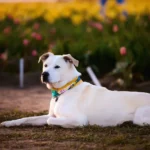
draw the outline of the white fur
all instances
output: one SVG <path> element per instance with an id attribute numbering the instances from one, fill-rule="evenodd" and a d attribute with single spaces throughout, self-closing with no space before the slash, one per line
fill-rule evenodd
<path id="1" fill-rule="evenodd" d="M 69 90 L 60 96 L 56 103 L 55 98 L 52 98 L 50 104 L 49 114 L 42 116 L 30 117 L 4 122 L 0 124 L 7 127 L 13 126 L 24 125 L 46 125 L 44 124 L 53 125 L 58 125 L 67 128 L 71 128 L 79 126 L 91 125 L 108 126 L 115 126 L 127 121 L 133 121 L 133 123 L 140 125 L 150 125 L 150 94 L 146 93 L 138 92 L 127 92 L 111 91 L 103 87 L 98 87 L 90 84 L 84 81 L 70 90 Z M 49 88 L 53 87 L 57 88 L 61 87 L 76 77 L 81 74 L 75 69 L 74 65 L 64 61 L 63 56 L 52 55 L 44 61 L 44 66 L 46 63 L 49 67 L 43 67 L 43 71 L 46 71 L 50 73 L 49 83 L 46 83 Z M 59 65 L 62 67 L 59 69 L 54 69 L 54 65 Z"/>

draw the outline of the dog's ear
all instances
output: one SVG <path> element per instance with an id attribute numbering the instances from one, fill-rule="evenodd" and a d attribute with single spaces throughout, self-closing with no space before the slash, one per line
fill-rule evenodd
<path id="1" fill-rule="evenodd" d="M 39 57 L 38 63 L 40 63 L 41 59 L 43 62 L 51 55 L 55 55 L 52 53 L 48 52 L 44 54 Z"/>
<path id="2" fill-rule="evenodd" d="M 73 64 L 77 67 L 78 67 L 79 63 L 79 61 L 74 58 L 69 54 L 65 54 L 67 55 L 63 55 L 64 60 L 67 62 L 69 62 Z"/>

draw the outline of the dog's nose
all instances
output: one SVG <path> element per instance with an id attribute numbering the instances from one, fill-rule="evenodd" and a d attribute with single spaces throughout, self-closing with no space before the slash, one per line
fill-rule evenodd
<path id="1" fill-rule="evenodd" d="M 41 76 L 42 78 L 43 83 L 44 82 L 48 82 L 49 73 L 47 72 L 43 72 Z"/>
<path id="2" fill-rule="evenodd" d="M 48 72 L 44 72 L 43 71 L 42 76 L 49 76 L 49 73 Z"/>

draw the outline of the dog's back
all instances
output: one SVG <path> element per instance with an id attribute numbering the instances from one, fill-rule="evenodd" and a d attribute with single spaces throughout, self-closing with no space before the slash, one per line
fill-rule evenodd
<path id="1" fill-rule="evenodd" d="M 80 106 L 80 110 L 88 116 L 90 125 L 91 124 L 97 124 L 107 126 L 111 125 L 115 125 L 123 123 L 123 122 L 133 120 L 134 114 L 137 108 L 149 105 L 150 107 L 150 94 L 147 93 L 119 91 L 111 91 L 103 87 L 98 87 L 85 82 L 83 82 L 80 86 L 80 88 L 78 94 L 80 94 L 79 99 Z"/>

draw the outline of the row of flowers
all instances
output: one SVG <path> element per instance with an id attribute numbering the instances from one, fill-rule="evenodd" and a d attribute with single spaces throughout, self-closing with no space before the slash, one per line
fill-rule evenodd
<path id="1" fill-rule="evenodd" d="M 1 28 L 0 26 L 1 32 L 0 39 L 5 39 L 1 41 L 0 42 L 0 59 L 5 61 L 6 60 L 8 59 L 8 50 L 11 59 L 11 51 L 13 54 L 13 50 L 17 51 L 16 55 L 18 53 L 20 58 L 21 57 L 25 54 L 24 53 L 23 51 L 29 51 L 28 55 L 36 56 L 38 55 L 37 44 L 44 45 L 42 42 L 45 41 L 47 41 L 48 45 L 47 44 L 47 49 L 51 49 L 55 46 L 55 42 L 50 42 L 52 41 L 48 38 L 49 36 L 58 34 L 57 33 L 57 29 L 54 27 L 50 28 L 49 31 L 49 35 L 47 35 L 47 37 L 44 37 L 44 33 L 48 32 L 46 31 L 48 30 L 43 31 L 43 24 L 46 24 L 44 25 L 49 26 L 49 24 L 45 22 L 44 23 L 34 22 L 31 26 L 27 27 L 26 28 L 27 25 L 23 24 L 25 25 L 22 24 L 12 17 L 11 17 L 8 15 L 3 22 L 5 22 L 6 26 L 7 27 Z M 97 21 L 91 21 L 87 22 L 88 26 L 87 27 L 87 31 L 85 32 L 92 32 L 93 29 L 95 29 L 99 31 L 99 32 L 103 32 L 104 29 L 103 24 Z M 118 24 L 112 24 L 112 32 L 115 33 L 119 32 L 120 29 L 119 28 Z M 120 46 L 120 55 L 126 55 L 126 49 L 123 45 L 121 48 Z M 15 41 L 17 44 L 10 42 L 10 46 L 8 41 L 10 41 L 14 36 L 14 34 L 16 34 L 15 36 L 16 40 Z M 26 30 L 22 31 L 24 25 L 25 27 L 25 29 Z M 18 47 L 22 48 L 20 49 L 22 50 L 18 50 Z M 109 24 L 111 24 L 111 20 L 110 19 Z M 34 47 L 31 49 L 32 45 Z M 38 48 L 40 52 L 40 50 L 42 49 Z M 18 57 L 18 56 L 13 56 L 14 57 Z M 19 42 L 18 40 L 19 38 Z"/>
<path id="2" fill-rule="evenodd" d="M 150 19 L 148 15 L 145 15 L 138 18 L 135 16 L 128 16 L 126 20 L 123 22 L 118 19 L 108 19 L 104 22 L 96 20 L 84 21 L 81 25 L 76 26 L 68 19 L 60 19 L 56 21 L 52 24 L 46 21 L 41 17 L 31 20 L 27 22 L 22 22 L 16 21 L 16 19 L 8 15 L 5 19 L 1 21 L 0 30 L 0 66 L 1 64 L 0 70 L 6 71 L 10 71 L 11 65 L 16 60 L 18 61 L 20 57 L 24 57 L 28 65 L 26 65 L 25 71 L 31 71 L 39 69 L 37 62 L 38 57 L 49 49 L 53 50 L 53 52 L 57 54 L 70 53 L 77 58 L 82 62 L 80 70 L 84 71 L 85 66 L 90 65 L 94 65 L 94 68 L 102 74 L 106 73 L 112 70 L 118 62 L 123 61 L 128 62 L 124 64 L 126 65 L 135 62 L 134 70 L 141 73 L 148 77 L 149 75 L 146 70 L 149 70 L 150 63 L 149 42 L 150 44 L 149 38 L 150 28 L 149 23 Z M 32 60 L 29 63 L 28 60 Z M 142 58 L 144 61 L 141 62 Z"/>
<path id="3" fill-rule="evenodd" d="M 9 15 L 14 18 L 16 19 L 14 20 L 16 24 L 20 23 L 20 21 L 26 21 L 40 17 L 43 17 L 47 22 L 52 23 L 56 20 L 62 18 L 70 18 L 74 24 L 79 24 L 84 21 L 86 20 L 90 20 L 91 18 L 100 19 L 100 20 L 104 19 L 104 15 L 107 17 L 112 18 L 116 18 L 119 14 L 121 19 L 124 19 L 125 12 L 128 14 L 137 15 L 146 14 L 150 13 L 150 1 L 148 0 L 139 1 L 135 0 L 126 0 L 124 4 L 119 4 L 114 0 L 108 0 L 104 7 L 104 8 L 96 1 L 87 2 L 85 1 L 75 1 L 67 3 L 38 3 L 0 3 L 0 20 L 2 20 Z"/>

